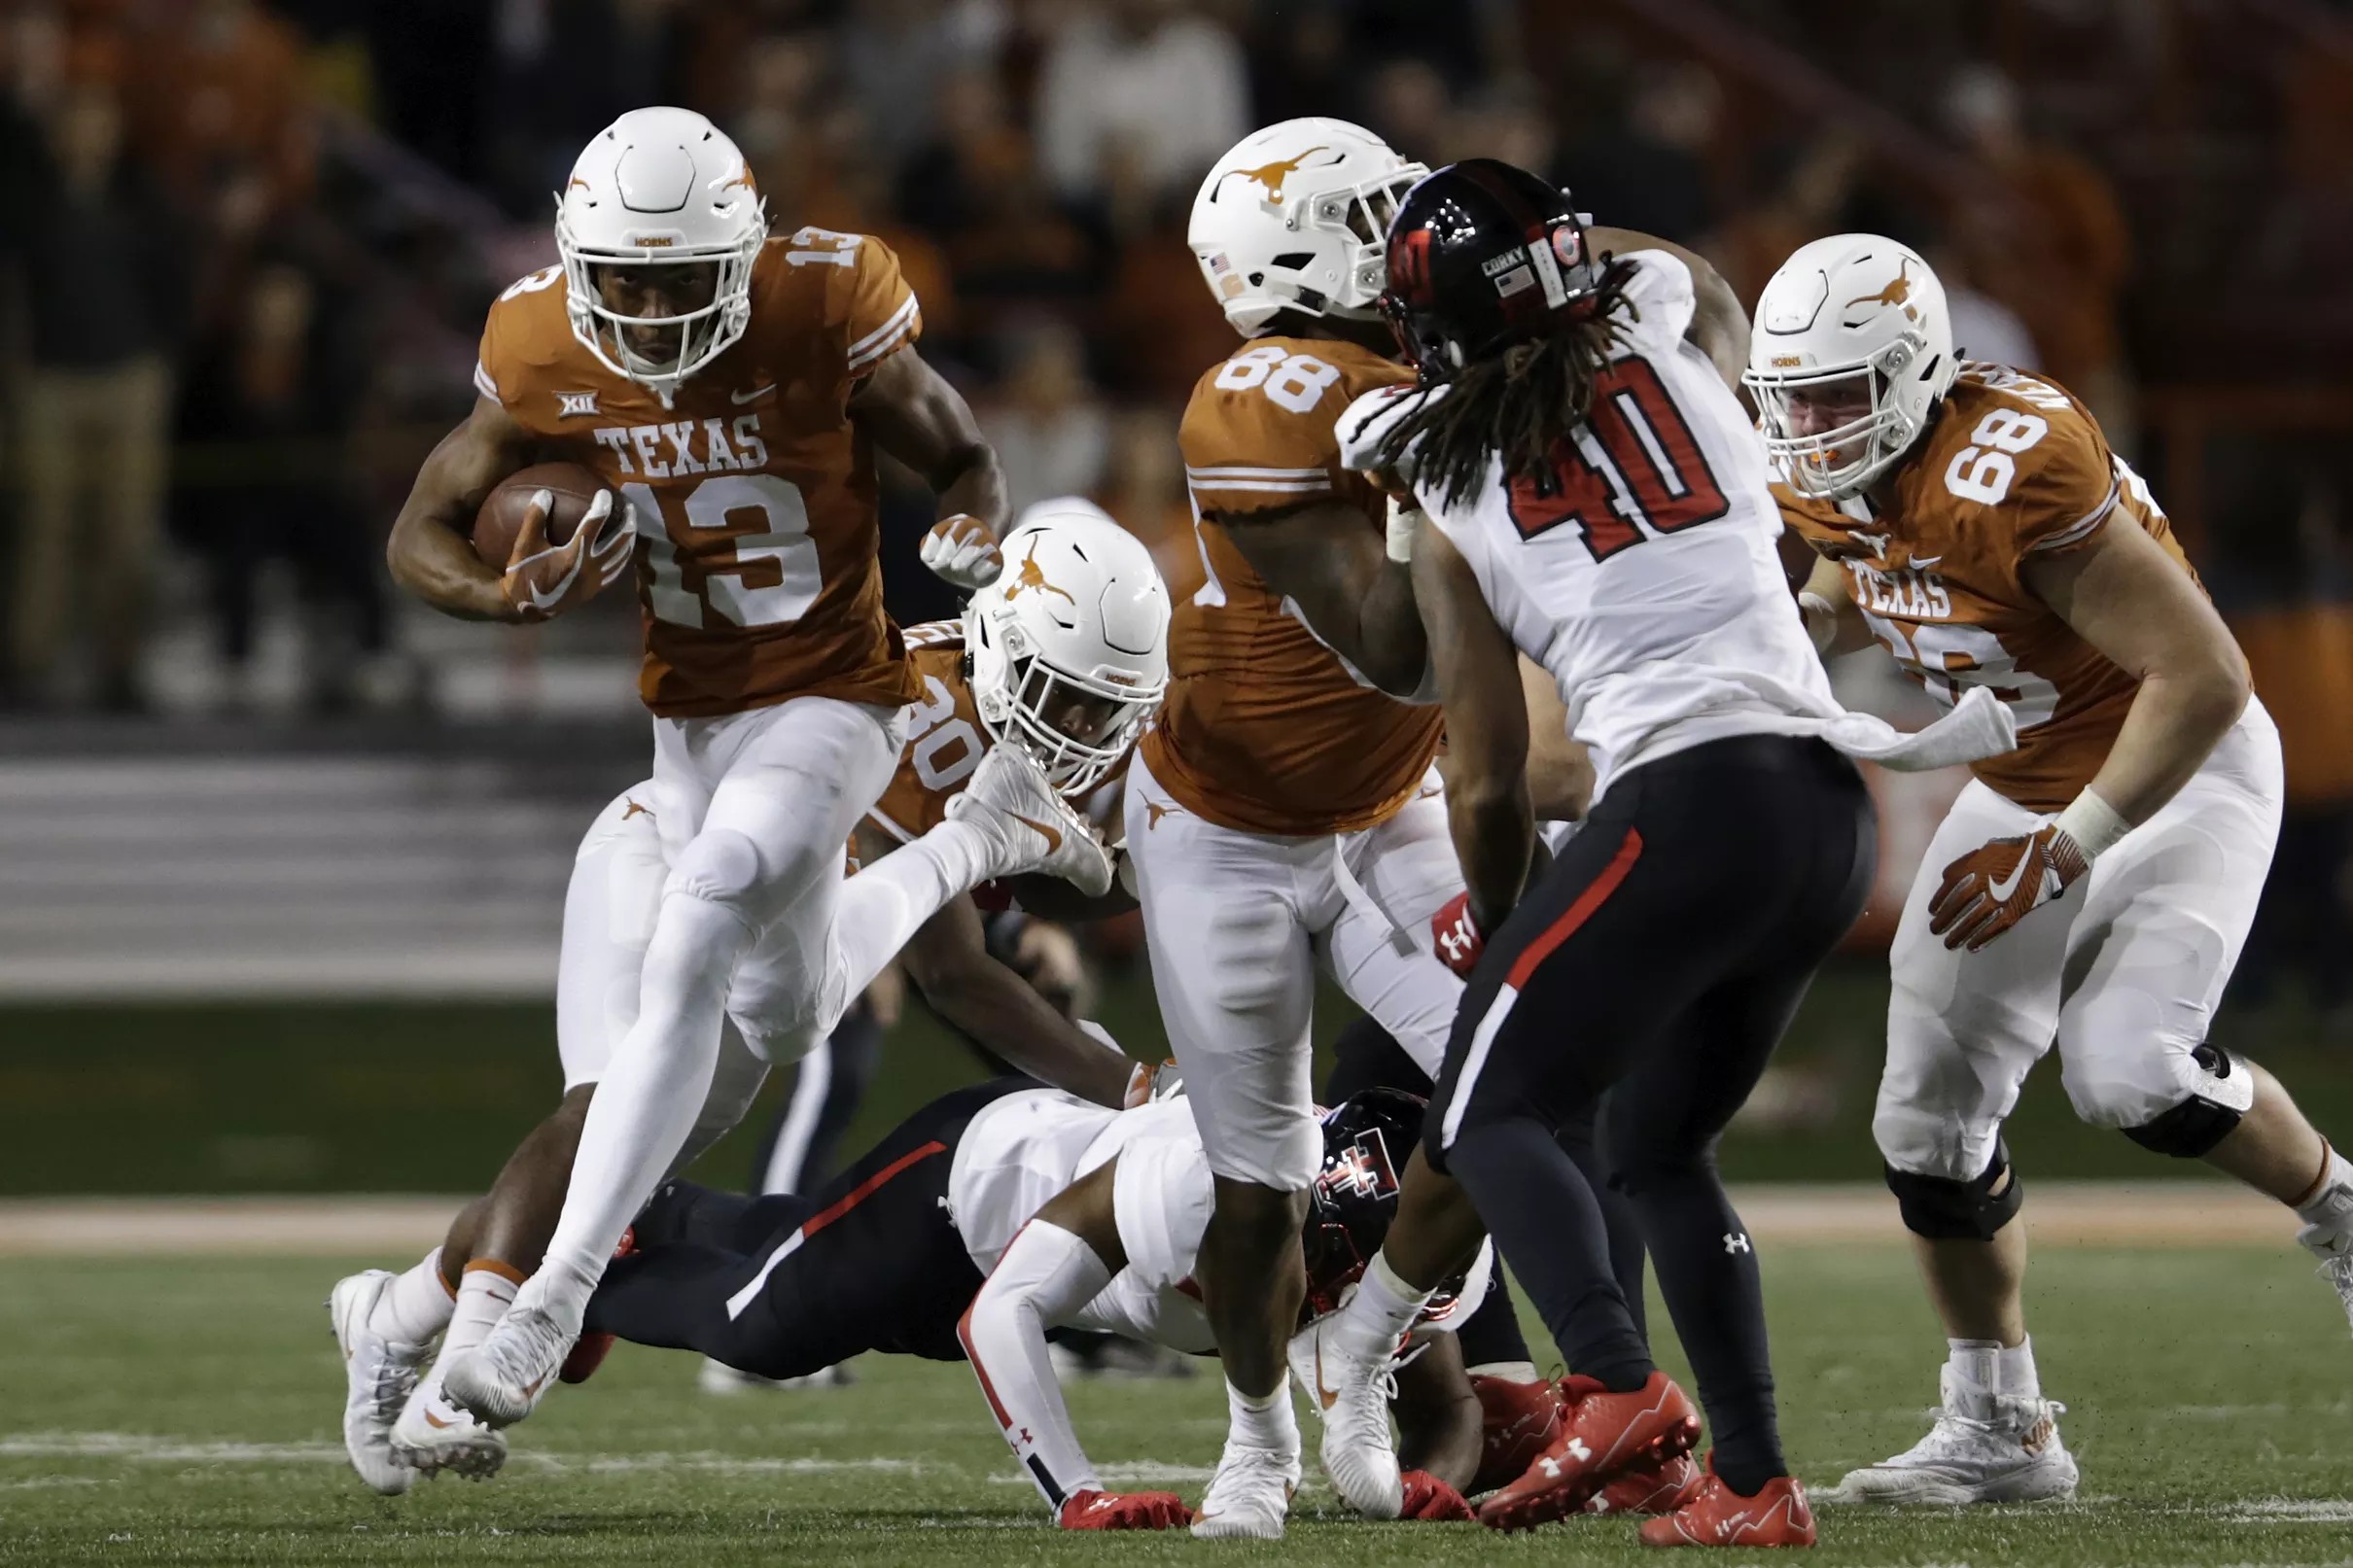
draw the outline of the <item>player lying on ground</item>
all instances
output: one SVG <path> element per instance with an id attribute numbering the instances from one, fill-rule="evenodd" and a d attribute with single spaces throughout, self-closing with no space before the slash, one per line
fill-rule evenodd
<path id="1" fill-rule="evenodd" d="M 796 1376 L 867 1350 L 972 1362 L 987 1403 L 1026 1472 L 1065 1528 L 1163 1528 L 1189 1522 L 1193 1514 L 1172 1493 L 1108 1493 L 1081 1450 L 1048 1356 L 1048 1337 L 1061 1328 L 1115 1333 L 1189 1354 L 1213 1354 L 1213 1336 L 1193 1278 L 1199 1243 L 1212 1202 L 1212 1179 L 1189 1108 L 1180 1098 L 1116 1113 L 1016 1078 L 958 1089 L 918 1111 L 841 1176 L 812 1195 L 751 1198 L 672 1182 L 634 1222 L 631 1253 L 615 1261 L 588 1310 L 588 1325 L 645 1344 L 692 1349 L 767 1377 Z M 1497 1482 L 1554 1418 L 1550 1387 L 1481 1389 L 1465 1375 L 1455 1334 L 1488 1288 L 1489 1257 L 1426 1307 L 1395 1384 L 1410 1517 L 1468 1518 L 1462 1494 Z M 1311 1280 L 1306 1312 L 1327 1315 L 1377 1247 L 1396 1209 L 1397 1158 L 1421 1132 L 1422 1100 L 1394 1090 L 1362 1091 L 1322 1117 L 1323 1157 L 1304 1233 Z M 1483 1400 L 1493 1402 L 1499 1463 L 1484 1467 Z"/>
<path id="2" fill-rule="evenodd" d="M 1149 1091 L 1141 1069 L 1083 1032 L 986 954 L 968 889 L 1075 853 L 1106 854 L 1081 808 L 1088 792 L 1100 796 L 1164 681 L 1167 599 L 1144 547 L 1103 516 L 1047 507 L 1015 531 L 1023 554 L 1068 585 L 1082 613 L 1051 595 L 1020 592 L 1018 575 L 974 596 L 961 634 L 944 627 L 928 634 L 916 659 L 929 703 L 966 716 L 919 726 L 882 801 L 909 825 L 860 825 L 861 871 L 845 885 L 833 932 L 825 1007 L 835 1016 L 894 956 L 909 952 L 918 984 L 937 986 L 942 1009 L 1008 1063 L 1108 1105 Z M 609 805 L 584 840 L 567 897 L 556 1022 L 567 1085 L 564 1101 L 516 1150 L 488 1196 L 458 1214 L 441 1248 L 397 1278 L 373 1270 L 338 1284 L 332 1306 L 348 1371 L 345 1439 L 356 1468 L 377 1491 L 403 1491 L 415 1473 L 493 1474 L 506 1456 L 503 1436 L 449 1404 L 441 1383 L 449 1368 L 488 1335 L 535 1270 L 553 1231 L 583 1123 L 617 1044 L 631 1028 L 652 915 L 666 872 L 657 819 L 641 785 Z M 768 978 L 756 960 L 739 970 L 714 1084 L 681 1153 L 682 1165 L 735 1124 L 757 1090 L 769 1063 L 758 1048 Z M 441 1345 L 429 1377 L 418 1373 L 437 1334 Z M 1064 836 L 1059 854 L 1049 849 L 1039 823 Z M 972 645 L 970 669 L 955 650 L 959 640 Z"/>
<path id="3" fill-rule="evenodd" d="M 1519 1529 L 1573 1512 L 1630 1459 L 1686 1452 L 1701 1431 L 1691 1401 L 1658 1369 L 1618 1283 L 1590 1180 L 1557 1141 L 1563 1124 L 1592 1125 L 1607 1093 L 1610 1179 L 1629 1196 L 1716 1431 L 1708 1477 L 1689 1503 L 1641 1530 L 1650 1545 L 1809 1545 L 1814 1527 L 1779 1446 L 1756 1257 L 1713 1167 L 1713 1143 L 1761 1074 L 1811 975 L 1862 909 L 1876 844 L 1869 793 L 1842 749 L 1932 766 L 2008 745 L 2007 719 L 1988 699 L 1917 738 L 1838 708 L 1791 602 L 1772 544 L 1780 528 L 1754 435 L 1697 322 L 1692 264 L 1662 250 L 1599 255 L 1567 195 L 1522 169 L 1477 159 L 1430 175 L 1405 198 L 1387 237 L 1388 305 L 1422 385 L 1369 395 L 1342 418 L 1346 458 L 1426 508 L 1409 541 L 1413 583 L 1448 721 L 1453 829 L 1467 890 L 1436 923 L 1447 957 L 1469 976 L 1433 1100 L 1425 1155 L 1459 1180 L 1575 1371 L 1565 1430 L 1527 1473 L 1480 1508 L 1486 1523 Z M 1526 789 L 1527 720 L 1515 652 L 1545 664 L 1596 770 L 1595 807 L 1541 878 L 1530 885 L 1534 825 Z"/>
<path id="4" fill-rule="evenodd" d="M 2203 1160 L 2291 1207 L 2340 1302 L 2353 1313 L 2353 1167 L 2313 1129 L 2268 1071 L 2207 1040 L 2208 1026 L 2255 917 L 2283 807 L 2280 742 L 2229 631 L 2214 610 L 2152 496 L 2080 401 L 2043 376 L 1958 359 L 1941 284 L 1916 253 L 1877 235 L 1836 235 L 1793 254 L 1763 294 L 1747 377 L 1784 476 L 1783 514 L 1820 554 L 1806 602 L 1818 646 L 1841 653 L 1880 642 L 1940 701 L 1987 688 L 2016 714 L 2018 749 L 1980 763 L 1929 846 L 1892 941 L 1887 1057 L 1873 1131 L 1949 1340 L 1941 1418 L 1919 1446 L 1844 1479 L 1845 1497 L 1949 1504 L 2069 1496 L 2078 1477 L 2038 1381 L 2022 1313 L 2022 1190 L 1999 1132 L 2030 1067 L 2055 1045 L 2077 1113 L 2163 1155 Z"/>

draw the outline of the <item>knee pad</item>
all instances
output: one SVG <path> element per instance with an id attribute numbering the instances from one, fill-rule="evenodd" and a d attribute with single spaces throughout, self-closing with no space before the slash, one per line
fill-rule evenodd
<path id="1" fill-rule="evenodd" d="M 1887 1165 L 1884 1176 L 1907 1228 L 1923 1238 L 1990 1240 L 2018 1213 L 2022 1202 L 2022 1185 L 2012 1167 L 2006 1145 L 1997 1140 L 1991 1161 L 1980 1177 L 1967 1182 L 1905 1171 Z"/>
<path id="2" fill-rule="evenodd" d="M 2179 1103 L 2147 1123 L 2122 1130 L 2128 1138 L 2154 1152 L 2179 1158 L 2194 1159 L 2207 1156 L 2238 1124 L 2253 1101 L 2254 1076 L 2226 1050 L 2203 1042 L 2191 1053 L 2200 1079 L 2199 1088 Z"/>
<path id="3" fill-rule="evenodd" d="M 758 849 L 748 836 L 731 828 L 715 828 L 699 833 L 682 852 L 668 878 L 665 892 L 683 892 L 730 911 L 749 924 L 757 924 L 753 907 L 763 883 L 762 864 Z"/>

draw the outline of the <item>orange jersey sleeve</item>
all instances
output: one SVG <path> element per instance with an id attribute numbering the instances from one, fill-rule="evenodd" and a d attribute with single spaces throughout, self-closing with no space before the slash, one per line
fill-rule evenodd
<path id="1" fill-rule="evenodd" d="M 591 468 L 636 508 L 641 526 L 637 579 L 647 645 L 640 693 L 657 715 L 680 717 L 731 714 L 812 694 L 896 708 L 918 695 L 899 636 L 882 609 L 877 483 L 870 441 L 847 406 L 862 371 L 920 333 L 920 314 L 887 248 L 860 236 L 808 230 L 766 242 L 752 270 L 749 322 L 741 338 L 678 388 L 670 402 L 609 368 L 572 333 L 561 268 L 527 275 L 494 303 L 483 335 L 474 383 L 549 450 Z"/>
<path id="2" fill-rule="evenodd" d="M 1997 366 L 1966 365 L 1914 457 L 1900 470 L 1889 509 L 1876 514 L 1857 501 L 1836 507 L 1775 486 L 1785 522 L 1847 571 L 1851 592 L 1877 637 L 1932 694 L 1949 705 L 1969 685 L 1990 686 L 2011 710 L 2019 725 L 2018 749 L 1972 766 L 1985 784 L 2031 811 L 2058 811 L 2085 786 L 2103 764 L 2138 684 L 2084 640 L 2027 587 L 2024 575 L 2033 559 L 2081 547 L 2109 526 L 2140 526 L 2187 572 L 2193 571 L 2144 481 L 2110 451 L 2094 418 L 2055 384 Z"/>
<path id="3" fill-rule="evenodd" d="M 1321 501 L 1340 501 L 1359 510 L 1369 531 L 1382 528 L 1383 502 L 1365 479 L 1342 466 L 1337 421 L 1358 395 L 1410 379 L 1406 368 L 1353 344 L 1324 339 L 1255 338 L 1198 382 L 1178 431 L 1207 580 L 1176 609 L 1170 635 L 1172 684 L 1155 726 L 1141 745 L 1148 768 L 1177 801 L 1209 820 L 1246 831 L 1291 835 L 1351 831 L 1379 822 L 1413 795 L 1435 750 L 1441 721 L 1436 709 L 1403 704 L 1360 682 L 1247 564 L 1227 530 L 1251 526 L 1250 516 Z"/>

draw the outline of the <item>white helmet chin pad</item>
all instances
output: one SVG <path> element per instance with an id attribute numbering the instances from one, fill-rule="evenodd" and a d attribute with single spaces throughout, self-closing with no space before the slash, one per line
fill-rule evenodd
<path id="1" fill-rule="evenodd" d="M 975 593 L 965 614 L 974 705 L 994 744 L 1016 743 L 1036 758 L 1059 791 L 1074 798 L 1094 788 L 1124 760 L 1167 687 L 1170 600 L 1147 549 L 1097 506 L 1072 497 L 1027 507 L 1001 542 L 1006 568 L 997 582 Z M 1074 714 L 1092 717 L 1081 734 L 1068 728 Z"/>
<path id="2" fill-rule="evenodd" d="M 1195 197 L 1187 236 L 1211 291 L 1231 324 L 1247 335 L 1256 333 L 1279 312 L 1288 309 L 1311 315 L 1372 320 L 1387 281 L 1385 249 L 1387 226 L 1405 192 L 1429 170 L 1406 159 L 1365 128 L 1331 118 L 1305 118 L 1279 122 L 1247 136 L 1213 165 Z"/>
<path id="3" fill-rule="evenodd" d="M 703 116 L 681 108 L 647 108 L 625 114 L 589 142 L 559 196 L 555 234 L 566 276 L 568 316 L 575 335 L 609 370 L 655 391 L 667 407 L 681 382 L 715 360 L 743 335 L 749 324 L 752 269 L 767 232 L 764 207 L 738 148 Z M 624 315 L 605 304 L 596 270 L 616 263 L 632 267 L 706 265 L 715 268 L 715 286 L 707 304 L 664 318 Z M 629 328 L 676 330 L 680 353 L 668 363 L 651 363 L 630 344 Z"/>
<path id="4" fill-rule="evenodd" d="M 1794 252 L 1759 296 L 1748 366 L 1741 378 L 1754 396 L 1768 451 L 1795 490 L 1835 500 L 1858 494 L 1902 458 L 1918 438 L 1958 369 L 1945 292 L 1935 274 L 1915 252 L 1879 235 L 1847 234 L 1813 241 Z M 1792 404 L 1812 393 L 1860 378 L 1867 382 L 1866 411 L 1832 430 L 1798 433 Z"/>

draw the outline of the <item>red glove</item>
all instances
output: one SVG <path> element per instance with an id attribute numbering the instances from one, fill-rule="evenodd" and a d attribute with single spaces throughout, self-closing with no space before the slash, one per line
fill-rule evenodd
<path id="1" fill-rule="evenodd" d="M 2089 869 L 2089 858 L 2074 838 L 2053 821 L 2027 836 L 1996 839 L 1949 863 L 1929 911 L 1931 934 L 1944 936 L 1947 949 L 1977 952 L 2011 928 L 2030 911 L 2058 897 Z"/>
<path id="2" fill-rule="evenodd" d="M 1484 950 L 1485 936 L 1479 929 L 1471 914 L 1467 891 L 1455 895 L 1431 920 L 1435 957 L 1460 977 L 1468 978 Z"/>
<path id="3" fill-rule="evenodd" d="M 1468 1503 L 1453 1485 L 1423 1471 L 1412 1470 L 1401 1475 L 1404 1493 L 1401 1519 L 1442 1522 L 1475 1521 L 1476 1516 Z"/>
<path id="4" fill-rule="evenodd" d="M 1193 1521 L 1193 1513 L 1176 1494 L 1165 1492 L 1118 1494 L 1084 1489 L 1066 1498 L 1058 1518 L 1060 1528 L 1075 1530 L 1159 1530 L 1187 1526 Z"/>

